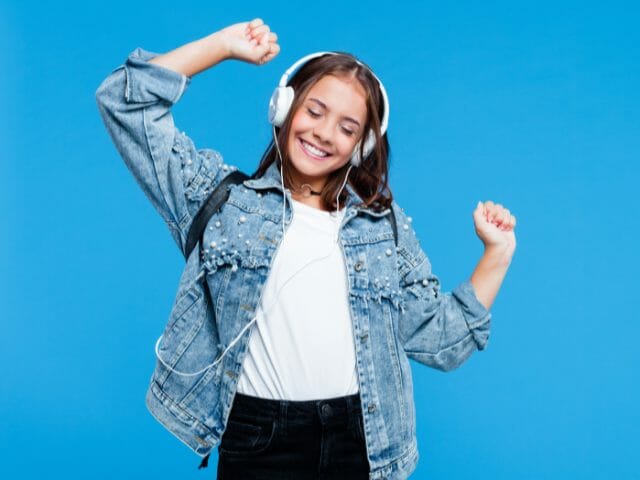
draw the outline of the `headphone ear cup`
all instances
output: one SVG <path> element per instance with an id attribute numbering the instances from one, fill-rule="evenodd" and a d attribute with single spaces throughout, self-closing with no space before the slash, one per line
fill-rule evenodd
<path id="1" fill-rule="evenodd" d="M 350 163 L 355 167 L 357 167 L 361 164 L 360 149 L 361 142 L 359 141 L 356 145 L 353 151 L 352 155 L 350 159 Z"/>
<path id="2" fill-rule="evenodd" d="M 294 96 L 294 91 L 292 87 L 288 86 L 285 87 L 279 86 L 275 88 L 269 103 L 269 122 L 279 128 L 284 122 L 293 102 Z"/>
<path id="3" fill-rule="evenodd" d="M 363 152 L 364 158 L 365 158 L 371 154 L 372 153 L 375 146 L 375 135 L 373 131 L 369 130 L 364 146 L 364 154 Z"/>
<path id="4" fill-rule="evenodd" d="M 364 144 L 363 153 L 363 158 L 360 157 L 360 149 L 361 141 L 359 141 L 355 148 L 351 158 L 351 163 L 356 167 L 360 165 L 363 159 L 367 157 L 372 153 L 375 146 L 375 135 L 372 130 L 369 130 Z"/>

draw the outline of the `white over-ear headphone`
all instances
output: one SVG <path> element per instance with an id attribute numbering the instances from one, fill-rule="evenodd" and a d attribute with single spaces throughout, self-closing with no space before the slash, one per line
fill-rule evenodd
<path id="1" fill-rule="evenodd" d="M 290 76 L 309 60 L 326 54 L 337 55 L 338 53 L 326 51 L 321 51 L 304 56 L 293 64 L 282 76 L 278 85 L 275 89 L 271 97 L 269 104 L 269 122 L 275 126 L 280 127 L 284 122 L 293 102 L 295 93 L 293 87 L 286 85 Z M 384 105 L 384 110 L 381 125 L 381 136 L 385 134 L 388 125 L 389 107 L 388 99 L 385 88 L 379 78 L 367 66 L 356 60 L 361 65 L 367 68 L 377 80 L 382 94 Z M 370 128 L 365 139 L 363 155 L 365 159 L 373 150 L 375 145 L 375 134 Z M 351 164 L 356 167 L 360 165 L 362 160 L 360 156 L 360 142 L 358 142 L 350 159 Z"/>

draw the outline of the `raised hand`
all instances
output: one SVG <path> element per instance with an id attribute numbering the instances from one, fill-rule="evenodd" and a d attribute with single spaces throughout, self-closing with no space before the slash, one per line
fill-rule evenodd
<path id="1" fill-rule="evenodd" d="M 249 22 L 243 22 L 232 25 L 223 29 L 218 32 L 223 40 L 225 44 L 228 54 L 227 58 L 235 59 L 258 65 L 265 64 L 274 58 L 280 51 L 280 47 L 277 43 L 277 36 L 259 17 Z"/>
<path id="2" fill-rule="evenodd" d="M 514 230 L 516 222 L 516 217 L 500 204 L 496 204 L 491 201 L 483 202 L 479 202 L 473 214 L 476 233 L 486 247 L 504 247 L 511 255 L 515 249 L 516 245 Z"/>

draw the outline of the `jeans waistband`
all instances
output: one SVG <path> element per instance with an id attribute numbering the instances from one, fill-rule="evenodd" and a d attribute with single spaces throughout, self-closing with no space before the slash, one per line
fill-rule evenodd
<path id="1" fill-rule="evenodd" d="M 270 419 L 286 417 L 288 423 L 305 424 L 311 425 L 316 423 L 329 424 L 348 421 L 349 417 L 362 411 L 359 393 L 345 396 L 314 400 L 308 400 L 304 401 L 261 398 L 236 392 L 232 407 L 231 416 L 243 416 L 247 418 L 255 418 Z"/>

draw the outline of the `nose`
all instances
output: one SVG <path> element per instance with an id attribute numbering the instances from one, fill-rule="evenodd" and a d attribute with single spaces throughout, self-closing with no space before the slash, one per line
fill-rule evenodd
<path id="1" fill-rule="evenodd" d="M 332 127 L 328 121 L 321 121 L 316 124 L 312 129 L 313 135 L 320 143 L 331 144 L 331 140 L 332 136 L 331 135 Z"/>

